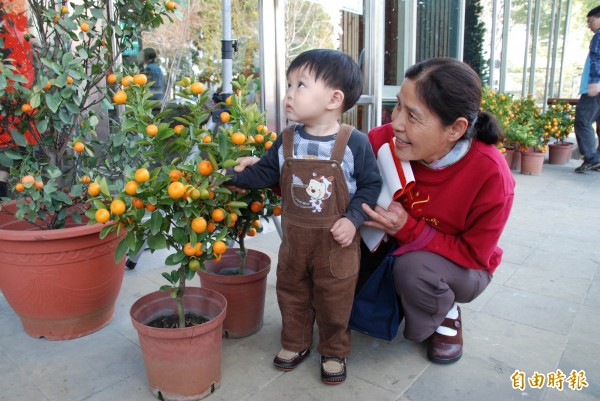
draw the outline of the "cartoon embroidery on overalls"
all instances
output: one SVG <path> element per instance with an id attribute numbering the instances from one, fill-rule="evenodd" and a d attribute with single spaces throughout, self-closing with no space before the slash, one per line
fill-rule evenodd
<path id="1" fill-rule="evenodd" d="M 304 184 L 298 176 L 293 175 L 293 187 L 300 187 L 305 188 L 305 192 L 309 197 L 308 201 L 303 200 L 293 192 L 294 203 L 299 206 L 306 208 L 312 208 L 313 213 L 317 213 L 323 211 L 323 201 L 327 200 L 332 194 L 333 185 L 332 184 L 334 177 L 317 176 L 317 174 L 313 172 L 312 174 L 314 178 L 310 179 L 308 185 Z"/>

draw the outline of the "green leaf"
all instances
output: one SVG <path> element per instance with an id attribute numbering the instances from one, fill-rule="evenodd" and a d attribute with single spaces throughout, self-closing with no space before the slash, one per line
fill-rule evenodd
<path id="1" fill-rule="evenodd" d="M 68 195 L 61 191 L 57 191 L 52 194 L 52 198 L 57 200 L 60 202 L 70 205 L 72 204 L 72 200 L 71 199 Z"/>
<path id="2" fill-rule="evenodd" d="M 11 132 L 12 140 L 19 146 L 24 147 L 27 145 L 27 141 L 24 135 L 19 132 L 15 130 L 11 130 Z"/>
<path id="3" fill-rule="evenodd" d="M 151 235 L 155 235 L 161 232 L 161 229 L 163 221 L 162 215 L 159 213 L 152 213 L 150 221 L 150 225 Z"/>
<path id="4" fill-rule="evenodd" d="M 115 253 L 115 261 L 117 262 L 123 259 L 125 256 L 129 248 L 126 241 L 125 240 L 121 240 L 117 246 Z"/>
<path id="5" fill-rule="evenodd" d="M 103 227 L 100 233 L 100 238 L 103 239 L 111 232 L 112 226 L 110 225 Z"/>
<path id="6" fill-rule="evenodd" d="M 39 107 L 40 105 L 40 100 L 41 102 L 40 96 L 37 92 L 34 96 L 32 96 L 29 102 L 31 107 L 34 108 L 34 109 Z"/>
<path id="7" fill-rule="evenodd" d="M 9 158 L 13 160 L 21 160 L 22 158 L 22 157 L 19 153 L 15 151 L 10 149 L 7 149 L 2 152 L 0 152 Z"/>
<path id="8" fill-rule="evenodd" d="M 173 238 L 177 243 L 182 244 L 188 242 L 187 235 L 185 229 L 177 227 L 174 227 L 172 231 Z"/>
<path id="9" fill-rule="evenodd" d="M 127 119 L 122 123 L 121 128 L 124 131 L 128 131 L 137 130 L 137 121 L 132 119 Z"/>
<path id="10" fill-rule="evenodd" d="M 113 110 L 114 108 L 114 107 L 111 102 L 107 99 L 106 98 L 101 101 L 101 105 L 102 109 L 107 110 Z"/>
<path id="11" fill-rule="evenodd" d="M 74 115 L 75 115 L 79 114 L 80 110 L 80 107 L 74 103 L 72 102 L 65 102 L 65 104 L 64 104 L 67 110 Z"/>
<path id="12" fill-rule="evenodd" d="M 71 212 L 71 217 L 75 223 L 80 224 L 82 223 L 82 220 L 80 212 L 78 210 L 74 208 Z"/>
<path id="13" fill-rule="evenodd" d="M 61 107 L 58 114 L 61 121 L 66 125 L 72 124 L 71 123 L 71 119 L 73 115 L 66 110 L 62 108 Z"/>
<path id="14" fill-rule="evenodd" d="M 0 152 L 0 164 L 6 167 L 12 167 L 13 163 L 13 160 L 8 157 L 3 153 L 5 152 Z"/>
<path id="15" fill-rule="evenodd" d="M 83 60 L 87 60 L 88 58 L 88 53 L 84 47 L 82 46 L 83 47 L 79 47 L 77 50 L 79 57 Z"/>
<path id="16" fill-rule="evenodd" d="M 44 133 L 47 131 L 49 123 L 49 120 L 45 118 L 43 119 L 41 119 L 36 122 L 36 128 L 39 133 Z"/>
<path id="17" fill-rule="evenodd" d="M 163 272 L 162 275 L 166 280 L 173 284 L 175 283 L 175 282 L 169 273 L 165 272 Z"/>
<path id="18" fill-rule="evenodd" d="M 60 177 L 62 174 L 59 168 L 55 166 L 48 166 L 46 169 L 46 171 L 49 177 L 53 179 Z"/>
<path id="19" fill-rule="evenodd" d="M 160 233 L 156 235 L 149 235 L 147 241 L 149 247 L 154 250 L 163 249 L 167 247 L 166 239 L 162 233 Z M 158 213 L 154 213 L 153 215 L 156 214 L 160 214 Z"/>
<path id="20" fill-rule="evenodd" d="M 71 196 L 76 197 L 80 196 L 83 192 L 83 185 L 79 184 L 76 184 L 71 187 Z"/>
<path id="21" fill-rule="evenodd" d="M 58 93 L 50 94 L 45 94 L 45 101 L 47 105 L 53 113 L 56 113 L 58 110 L 62 101 L 62 99 L 59 93 L 57 92 Z"/>

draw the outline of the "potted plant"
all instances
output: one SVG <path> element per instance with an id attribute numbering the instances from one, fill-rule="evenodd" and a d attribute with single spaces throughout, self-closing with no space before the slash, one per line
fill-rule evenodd
<path id="1" fill-rule="evenodd" d="M 528 126 L 523 126 L 523 133 L 518 142 L 521 156 L 521 163 L 520 170 L 521 174 L 532 175 L 540 175 L 543 167 L 547 145 L 547 138 L 535 122 Z"/>
<path id="2" fill-rule="evenodd" d="M 229 308 L 223 327 L 223 333 L 226 338 L 241 338 L 255 333 L 262 327 L 266 292 L 267 276 L 270 270 L 271 262 L 270 257 L 263 252 L 246 247 L 246 237 L 253 237 L 262 230 L 261 219 L 267 220 L 272 216 L 280 216 L 279 198 L 271 188 L 265 188 L 234 193 L 235 200 L 247 204 L 248 208 L 242 209 L 228 227 L 232 243 L 237 243 L 237 248 L 228 249 L 219 263 L 207 262 L 205 271 L 198 271 L 202 287 L 215 290 L 223 294 L 228 302 Z M 232 144 L 240 156 L 261 156 L 270 148 L 277 136 L 275 132 L 270 132 L 266 126 L 265 114 L 258 111 L 255 104 L 247 104 L 247 99 L 257 92 L 257 80 L 242 75 L 233 84 L 237 92 L 227 99 L 229 125 L 226 131 L 232 140 Z"/>
<path id="3" fill-rule="evenodd" d="M 554 142 L 548 145 L 549 152 L 549 164 L 566 164 L 571 157 L 574 147 L 574 143 L 565 141 L 574 128 L 575 109 L 568 102 L 555 100 L 548 107 L 546 111 L 543 115 L 543 120 L 539 123 L 544 130 L 544 135 L 550 139 L 554 139 Z"/>
<path id="4" fill-rule="evenodd" d="M 0 164 L 9 171 L 8 196 L 0 199 L 0 288 L 11 306 L 19 316 L 27 333 L 33 336 L 51 339 L 68 339 L 88 334 L 106 325 L 112 318 L 116 299 L 122 282 L 124 260 L 113 258 L 120 237 L 114 232 L 102 231 L 103 225 L 86 226 L 89 197 L 98 191 L 100 179 L 107 176 L 116 183 L 121 182 L 127 166 L 136 156 L 136 147 L 122 135 L 103 135 L 101 121 L 113 107 L 109 100 L 114 93 L 104 85 L 122 50 L 129 46 L 140 30 L 159 25 L 172 12 L 166 3 L 154 1 L 134 2 L 91 0 L 75 4 L 56 0 L 22 0 L 2 3 L 6 23 L 0 39 L 4 50 L 1 55 L 0 94 Z M 10 49 L 5 46 L 5 38 L 11 38 Z M 109 12 L 109 2 L 116 6 Z"/>
<path id="5" fill-rule="evenodd" d="M 223 124 L 214 128 L 211 120 L 214 110 L 207 107 L 208 94 L 202 83 L 181 80 L 182 90 L 177 96 L 187 102 L 190 113 L 174 117 L 166 112 L 154 114 L 149 83 L 143 85 L 133 84 L 122 88 L 126 96 L 118 132 L 132 140 L 137 150 L 138 162 L 125 170 L 125 181 L 115 192 L 115 183 L 104 177 L 100 179 L 99 193 L 90 199 L 91 207 L 85 213 L 91 220 L 106 224 L 102 234 L 125 233 L 117 248 L 115 257 L 120 260 L 127 252 L 136 253 L 145 245 L 153 252 L 162 249 L 171 250 L 164 263 L 175 268 L 162 276 L 168 281 L 159 290 L 136 301 L 130 311 L 133 324 L 138 332 L 150 388 L 154 394 L 165 399 L 198 398 L 217 388 L 220 380 L 220 348 L 225 316 L 236 312 L 237 306 L 203 284 L 202 288 L 186 287 L 186 281 L 207 269 L 212 260 L 224 265 L 231 241 L 260 229 L 255 222 L 264 211 L 255 211 L 253 205 L 248 203 L 247 197 L 256 196 L 264 202 L 269 199 L 253 193 L 234 193 L 224 185 L 229 179 L 225 169 L 236 166 L 236 158 L 264 152 L 269 146 L 268 141 L 255 135 L 252 141 L 242 132 L 257 131 L 257 122 L 264 121 L 264 116 L 253 102 L 247 102 L 248 91 L 256 86 L 253 80 L 241 76 L 233 83 L 239 91 L 222 103 L 231 107 L 231 113 L 223 111 L 219 117 Z M 203 345 L 180 352 L 172 351 L 187 342 Z M 243 267 L 243 272 L 253 272 L 249 262 L 255 257 L 250 253 Z M 204 303 L 195 308 L 190 297 Z M 209 339 L 196 339 L 197 334 L 210 335 Z M 239 284 L 234 289 L 239 293 L 246 292 Z M 169 344 L 157 345 L 156 341 L 168 340 Z M 236 261 L 236 274 L 241 266 Z M 129 74 L 124 70 L 117 77 Z M 269 203 L 269 210 L 278 210 Z M 182 360 L 183 354 L 191 360 Z M 189 383 L 197 385 L 189 389 Z"/>

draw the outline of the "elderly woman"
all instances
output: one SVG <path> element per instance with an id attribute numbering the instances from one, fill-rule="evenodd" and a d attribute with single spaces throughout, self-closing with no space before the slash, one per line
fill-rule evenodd
<path id="1" fill-rule="evenodd" d="M 416 183 L 412 189 L 387 208 L 362 206 L 371 219 L 363 224 L 381 229 L 399 243 L 393 267 L 395 287 L 400 297 L 405 316 L 404 337 L 417 342 L 428 341 L 428 359 L 438 363 L 451 363 L 461 358 L 463 341 L 460 309 L 456 303 L 467 303 L 475 299 L 490 283 L 493 273 L 501 261 L 502 251 L 497 244 L 509 216 L 514 196 L 514 180 L 501 153 L 495 147 L 502 134 L 493 115 L 480 111 L 482 91 L 480 79 L 468 65 L 451 58 L 435 58 L 418 63 L 407 70 L 390 123 L 372 130 L 368 136 L 376 155 L 379 148 L 393 139 L 395 154 L 402 160 L 410 161 Z"/>

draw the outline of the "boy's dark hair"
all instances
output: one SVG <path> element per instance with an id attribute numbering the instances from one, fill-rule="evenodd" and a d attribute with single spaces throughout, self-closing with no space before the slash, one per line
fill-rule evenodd
<path id="1" fill-rule="evenodd" d="M 315 80 L 321 80 L 329 87 L 340 90 L 344 93 L 343 113 L 353 107 L 358 100 L 362 92 L 362 74 L 359 66 L 351 57 L 344 53 L 339 51 L 327 49 L 314 49 L 303 52 L 294 59 L 289 66 L 287 72 L 288 76 L 290 72 L 305 68 L 315 75 Z"/>
<path id="2" fill-rule="evenodd" d="M 152 61 L 156 59 L 157 58 L 157 54 L 154 48 L 145 48 L 143 51 L 144 60 L 148 61 Z"/>
<path id="3" fill-rule="evenodd" d="M 595 17 L 600 18 L 600 6 L 596 6 L 598 7 L 595 7 L 591 10 L 588 12 L 587 17 Z"/>

